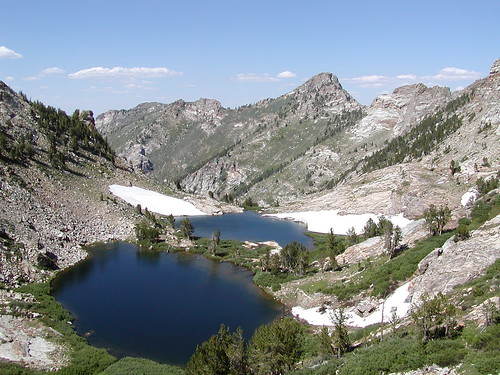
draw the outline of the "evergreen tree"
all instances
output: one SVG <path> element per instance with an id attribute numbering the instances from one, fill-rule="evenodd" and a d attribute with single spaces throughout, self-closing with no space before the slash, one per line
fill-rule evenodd
<path id="1" fill-rule="evenodd" d="M 216 256 L 216 251 L 218 246 L 220 242 L 220 230 L 218 230 L 212 234 L 211 242 L 209 246 L 209 249 L 212 255 Z"/>
<path id="2" fill-rule="evenodd" d="M 446 297 L 441 292 L 432 298 L 427 294 L 422 294 L 420 307 L 413 309 L 411 316 L 417 327 L 418 333 L 423 343 L 425 343 L 434 338 L 443 337 L 450 337 L 456 324 L 457 311 L 455 305 Z"/>
<path id="3" fill-rule="evenodd" d="M 186 218 L 182 220 L 180 226 L 180 230 L 182 234 L 185 238 L 190 239 L 194 230 L 194 228 L 192 224 L 188 218 Z"/>
<path id="4" fill-rule="evenodd" d="M 248 348 L 248 356 L 249 366 L 252 374 L 257 375 L 281 375 L 293 370 L 296 364 L 301 358 L 303 354 L 304 330 L 301 324 L 291 318 L 287 317 L 270 325 L 265 325 L 258 328 L 250 341 Z"/>
<path id="5" fill-rule="evenodd" d="M 348 240 L 348 241 L 350 245 L 354 245 L 358 243 L 359 241 L 359 237 L 354 227 L 352 227 L 348 229 L 346 233 Z"/>
<path id="6" fill-rule="evenodd" d="M 196 350 L 190 359 L 185 370 L 187 375 L 243 375 L 247 374 L 247 362 L 243 334 L 240 328 L 233 334 L 229 334 L 229 329 L 222 324 L 217 334 L 213 335 L 209 340 L 197 346 Z"/>
<path id="7" fill-rule="evenodd" d="M 427 226 L 429 230 L 432 235 L 441 235 L 446 224 L 451 218 L 451 209 L 447 206 L 442 206 L 437 209 L 435 205 L 431 204 L 424 212 L 424 218 Z"/>
<path id="8" fill-rule="evenodd" d="M 342 307 L 331 311 L 330 316 L 331 319 L 334 324 L 334 329 L 331 335 L 331 340 L 334 352 L 339 357 L 340 357 L 351 348 L 351 344 L 346 325 L 346 321 L 347 317 Z"/>
<path id="9" fill-rule="evenodd" d="M 308 252 L 306 248 L 301 244 L 295 241 L 290 242 L 292 243 L 286 245 L 280 252 L 281 264 L 283 269 L 294 273 L 300 275 L 304 274 L 306 268 L 308 264 Z"/>
<path id="10" fill-rule="evenodd" d="M 363 235 L 365 238 L 369 238 L 377 236 L 378 230 L 377 224 L 372 220 L 374 219 L 369 218 L 366 223 L 363 229 Z"/>

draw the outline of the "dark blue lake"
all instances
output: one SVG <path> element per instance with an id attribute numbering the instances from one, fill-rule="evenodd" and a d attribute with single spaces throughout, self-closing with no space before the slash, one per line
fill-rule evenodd
<path id="1" fill-rule="evenodd" d="M 232 330 L 242 327 L 248 339 L 258 326 L 269 323 L 282 313 L 282 305 L 269 297 L 253 284 L 251 273 L 245 269 L 226 263 L 213 262 L 201 256 L 189 254 L 156 253 L 141 251 L 136 245 L 127 243 L 112 243 L 91 248 L 92 256 L 87 260 L 60 274 L 53 282 L 53 295 L 74 315 L 76 331 L 82 336 L 86 336 L 91 345 L 108 349 L 112 355 L 143 357 L 166 363 L 184 366 L 198 345 L 217 332 L 222 322 Z"/>
<path id="2" fill-rule="evenodd" d="M 273 240 L 283 246 L 295 240 L 310 249 L 314 247 L 312 239 L 304 234 L 307 230 L 306 225 L 287 220 L 269 217 L 265 217 L 255 212 L 248 211 L 243 213 L 226 214 L 218 216 L 192 216 L 188 217 L 194 227 L 194 235 L 198 237 L 206 237 L 210 238 L 215 231 L 220 230 L 222 239 L 231 239 L 241 241 L 263 242 L 264 241 Z M 176 227 L 178 228 L 183 218 L 178 217 L 176 220 Z"/>

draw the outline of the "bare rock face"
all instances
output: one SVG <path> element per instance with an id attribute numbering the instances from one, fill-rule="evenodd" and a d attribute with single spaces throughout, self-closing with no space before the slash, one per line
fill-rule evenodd
<path id="1" fill-rule="evenodd" d="M 19 363 L 31 368 L 41 370 L 56 370 L 68 364 L 69 357 L 67 348 L 61 345 L 56 343 L 56 338 L 59 334 L 51 328 L 45 327 L 36 321 L 23 318 L 18 318 L 7 315 L 0 315 L 0 359 L 6 360 Z"/>
<path id="2" fill-rule="evenodd" d="M 246 172 L 235 162 L 226 157 L 220 157 L 211 161 L 195 172 L 189 175 L 181 181 L 181 189 L 189 193 L 207 195 L 213 193 L 219 195 L 220 183 L 228 184 L 230 186 L 237 186 L 245 181 L 246 176 Z"/>
<path id="3" fill-rule="evenodd" d="M 325 110 L 332 113 L 340 113 L 343 111 L 350 111 L 364 107 L 356 101 L 348 92 L 343 89 L 336 76 L 330 73 L 322 73 L 313 77 L 305 83 L 286 96 L 294 96 L 298 104 L 296 114 L 301 117 L 308 116 L 313 116 L 320 111 Z"/>
<path id="4" fill-rule="evenodd" d="M 500 74 L 500 59 L 495 60 L 495 61 L 490 69 L 490 73 L 489 71 L 490 76 L 496 75 Z"/>
<path id="5" fill-rule="evenodd" d="M 134 171 L 139 171 L 145 173 L 145 174 L 151 172 L 153 169 L 153 164 L 150 159 L 146 157 L 146 154 L 144 146 L 140 144 L 134 144 L 130 146 L 130 147 L 127 153 L 127 160 Z"/>
<path id="6" fill-rule="evenodd" d="M 393 132 L 393 135 L 400 135 L 407 131 L 412 125 L 416 123 L 451 99 L 451 93 L 449 88 L 435 86 L 430 88 L 420 83 L 418 84 L 403 86 L 395 89 L 391 95 L 382 95 L 374 99 L 367 111 L 368 113 L 352 131 L 356 136 L 365 138 L 380 130 L 389 130 Z"/>
<path id="7" fill-rule="evenodd" d="M 96 126 L 99 131 L 103 134 L 108 134 L 114 131 L 118 130 L 119 125 L 120 123 L 120 119 L 124 117 L 126 110 L 110 110 L 98 116 L 96 120 Z"/>
<path id="8" fill-rule="evenodd" d="M 500 214 L 477 230 L 472 232 L 470 238 L 464 241 L 455 242 L 452 237 L 444 244 L 442 248 L 436 249 L 421 261 L 418 268 L 420 275 L 412 281 L 411 288 L 413 291 L 412 301 L 417 304 L 421 298 L 422 294 L 427 293 L 432 296 L 440 292 L 444 294 L 452 291 L 453 287 L 457 285 L 463 284 L 482 274 L 486 268 L 495 262 L 500 256 Z"/>
<path id="9" fill-rule="evenodd" d="M 345 252 L 335 258 L 340 265 L 355 264 L 365 260 L 372 257 L 378 256 L 384 253 L 384 240 L 380 237 L 374 237 L 366 240 L 358 244 L 348 247 Z"/>

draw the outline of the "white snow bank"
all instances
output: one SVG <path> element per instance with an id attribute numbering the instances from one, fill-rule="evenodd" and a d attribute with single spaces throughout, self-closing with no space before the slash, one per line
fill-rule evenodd
<path id="1" fill-rule="evenodd" d="M 472 198 L 472 200 L 474 202 L 477 197 L 478 193 L 476 189 L 477 188 L 472 188 L 464 194 L 463 194 L 461 198 L 461 202 L 462 206 L 466 206 Z"/>
<path id="2" fill-rule="evenodd" d="M 394 310 L 399 318 L 402 318 L 408 314 L 411 305 L 408 301 L 409 293 L 408 288 L 409 282 L 400 287 L 391 295 L 386 300 L 384 306 L 384 322 L 389 322 L 392 316 Z M 333 322 L 330 317 L 332 309 L 327 309 L 323 312 L 319 312 L 319 307 L 305 309 L 299 306 L 292 307 L 292 313 L 299 318 L 306 320 L 309 324 L 319 326 L 332 326 Z M 375 311 L 366 317 L 362 317 L 353 312 L 354 308 L 344 311 L 347 317 L 346 322 L 347 326 L 363 327 L 382 322 L 382 304 L 380 304 Z"/>
<path id="3" fill-rule="evenodd" d="M 309 231 L 323 233 L 329 233 L 331 227 L 335 234 L 346 234 L 349 228 L 354 227 L 357 233 L 361 233 L 365 225 L 369 218 L 377 222 L 380 215 L 370 213 L 354 215 L 356 214 L 340 215 L 338 214 L 339 210 L 326 210 L 322 211 L 311 211 L 275 214 L 268 214 L 264 216 L 270 216 L 304 222 L 307 226 Z M 394 225 L 396 225 L 402 228 L 412 221 L 404 218 L 402 213 L 397 215 L 388 217 Z"/>
<path id="4" fill-rule="evenodd" d="M 198 209 L 192 204 L 183 200 L 158 193 L 153 191 L 140 188 L 135 186 L 131 187 L 116 185 L 110 185 L 109 188 L 110 192 L 124 200 L 128 203 L 134 206 L 140 204 L 143 209 L 147 208 L 149 211 L 164 215 L 184 216 L 207 215 Z"/>

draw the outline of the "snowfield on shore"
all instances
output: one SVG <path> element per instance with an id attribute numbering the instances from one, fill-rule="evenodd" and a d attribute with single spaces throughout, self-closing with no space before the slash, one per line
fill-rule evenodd
<path id="1" fill-rule="evenodd" d="M 198 209 L 192 204 L 184 200 L 168 196 L 149 190 L 134 186 L 130 187 L 119 185 L 109 185 L 109 191 L 113 194 L 124 200 L 128 203 L 134 206 L 140 204 L 143 209 L 146 208 L 152 212 L 164 215 L 183 216 L 191 216 L 206 215 L 206 213 Z"/>
<path id="2" fill-rule="evenodd" d="M 408 314 L 411 305 L 408 298 L 410 294 L 408 290 L 409 282 L 396 289 L 383 303 L 379 305 L 372 313 L 365 317 L 360 316 L 354 312 L 354 308 L 346 309 L 345 314 L 347 318 L 345 323 L 349 326 L 358 327 L 363 327 L 382 322 L 382 308 L 383 310 L 383 321 L 388 324 L 394 311 L 398 318 L 402 318 Z M 300 306 L 292 307 L 292 314 L 299 318 L 308 322 L 309 324 L 319 326 L 332 326 L 334 323 L 331 318 L 332 309 L 328 308 L 324 310 L 317 307 L 305 309 Z"/>
<path id="3" fill-rule="evenodd" d="M 357 234 L 362 233 L 364 227 L 369 218 L 377 222 L 380 216 L 372 213 L 339 215 L 339 210 L 325 210 L 323 211 L 311 211 L 271 214 L 264 215 L 280 218 L 292 220 L 305 223 L 309 231 L 321 233 L 329 233 L 332 227 L 334 234 L 346 234 L 350 227 L 354 227 Z M 397 215 L 388 217 L 394 225 L 396 225 L 402 228 L 409 224 L 412 221 L 404 218 L 402 213 Z"/>

